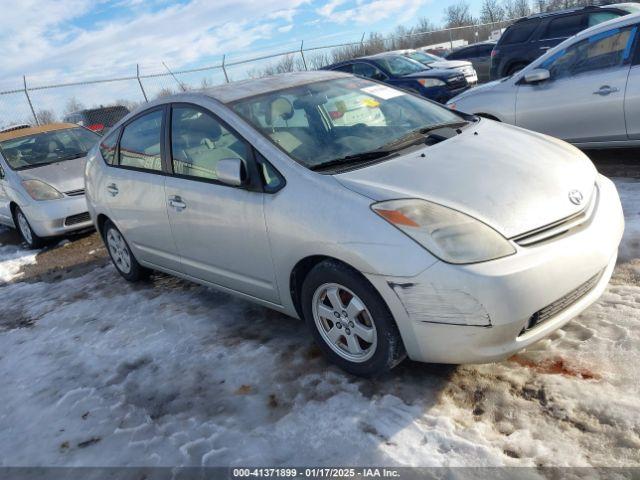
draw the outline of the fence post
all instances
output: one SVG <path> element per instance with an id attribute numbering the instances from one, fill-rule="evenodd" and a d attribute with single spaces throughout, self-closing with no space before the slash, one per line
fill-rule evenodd
<path id="1" fill-rule="evenodd" d="M 229 80 L 225 65 L 226 55 L 227 54 L 223 54 L 222 59 L 222 68 L 224 75 L 226 83 L 229 83 Z"/>
<path id="2" fill-rule="evenodd" d="M 308 70 L 308 69 L 303 49 L 304 41 L 303 39 L 301 42 L 300 52 L 303 63 L 305 70 L 309 71 Z"/>
<path id="3" fill-rule="evenodd" d="M 453 38 L 452 29 L 449 29 L 450 44 L 450 48 L 452 52 L 453 50 Z"/>
<path id="4" fill-rule="evenodd" d="M 26 76 L 23 76 L 24 90 L 25 95 L 26 97 L 34 119 L 36 126 L 40 125 L 39 124 L 39 120 L 38 119 L 31 100 L 28 91 L 26 80 Z"/>
<path id="5" fill-rule="evenodd" d="M 364 40 L 366 33 L 367 32 L 363 32 L 360 43 L 362 52 L 363 52 L 363 55 L 366 54 L 366 47 L 364 45 Z"/>
<path id="6" fill-rule="evenodd" d="M 141 81 L 140 74 L 139 64 L 137 64 L 136 67 L 136 75 L 141 91 L 146 102 L 148 103 L 148 98 L 144 89 L 143 85 Z"/>

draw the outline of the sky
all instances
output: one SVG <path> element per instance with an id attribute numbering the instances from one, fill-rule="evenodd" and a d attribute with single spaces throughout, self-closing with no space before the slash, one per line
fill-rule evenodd
<path id="1" fill-rule="evenodd" d="M 135 74 L 137 63 L 144 74 L 220 63 L 223 54 L 227 54 L 227 62 L 274 52 L 298 48 L 303 39 L 306 47 L 358 40 L 364 32 L 388 32 L 400 25 L 413 26 L 423 15 L 436 23 L 442 23 L 445 8 L 457 0 L 113 0 L 0 0 L 0 44 L 3 48 L 0 91 L 20 88 L 24 74 L 30 86 L 37 86 Z M 32 96 L 37 109 L 60 105 L 62 96 L 88 96 L 86 103 L 101 103 L 103 98 L 118 96 L 119 90 L 128 95 L 135 95 L 133 83 L 124 88 L 118 84 L 105 85 L 100 90 L 92 89 L 91 94 L 81 91 L 43 91 Z M 481 0 L 470 0 L 474 13 L 478 13 Z M 244 66 L 229 70 L 233 77 L 239 76 Z M 0 112 L 7 107 L 8 98 L 0 98 Z M 158 90 L 163 84 L 157 82 L 149 88 Z M 221 80 L 213 78 L 213 84 Z"/>
<path id="2" fill-rule="evenodd" d="M 443 10 L 455 0 L 339 0 L 318 1 L 308 0 L 89 0 L 0 0 L 0 43 L 3 47 L 3 74 L 0 80 L 0 88 L 15 77 L 58 78 L 65 74 L 76 74 L 102 76 L 110 71 L 118 71 L 140 62 L 147 66 L 164 62 L 172 68 L 219 62 L 222 54 L 226 53 L 229 59 L 267 50 L 297 46 L 302 39 L 309 46 L 359 38 L 363 32 L 388 31 L 400 24 L 411 25 L 420 17 L 425 16 L 438 23 L 442 22 Z M 480 0 L 470 2 L 478 11 Z"/>

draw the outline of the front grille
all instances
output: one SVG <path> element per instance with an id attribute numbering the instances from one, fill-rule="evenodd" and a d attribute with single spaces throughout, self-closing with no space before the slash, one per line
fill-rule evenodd
<path id="1" fill-rule="evenodd" d="M 76 189 L 78 190 L 74 190 L 66 192 L 65 191 L 65 195 L 70 196 L 81 196 L 85 194 L 85 189 Z"/>
<path id="2" fill-rule="evenodd" d="M 561 298 L 533 314 L 530 318 L 527 324 L 520 333 L 521 335 L 537 327 L 555 316 L 573 305 L 590 292 L 596 286 L 604 271 L 601 271 L 580 286 Z"/>
<path id="3" fill-rule="evenodd" d="M 447 85 L 449 89 L 454 90 L 465 87 L 469 84 L 463 74 L 459 76 L 450 79 L 447 81 Z"/>
<path id="4" fill-rule="evenodd" d="M 65 226 L 70 226 L 86 222 L 91 220 L 91 218 L 89 212 L 86 212 L 82 213 L 66 217 L 65 222 Z"/>
<path id="5" fill-rule="evenodd" d="M 596 184 L 593 193 L 586 207 L 579 212 L 563 219 L 541 228 L 523 234 L 511 239 L 522 247 L 530 247 L 565 235 L 576 231 L 589 225 L 593 217 L 597 207 L 599 196 L 599 190 Z"/>

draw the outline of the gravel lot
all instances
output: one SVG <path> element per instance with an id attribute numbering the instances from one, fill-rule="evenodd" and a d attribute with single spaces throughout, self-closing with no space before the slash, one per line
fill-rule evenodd
<path id="1" fill-rule="evenodd" d="M 640 352 L 640 152 L 591 153 L 600 171 L 614 178 L 623 198 L 627 229 L 614 279 L 600 301 L 551 337 L 502 363 L 477 366 L 426 365 L 407 361 L 382 379 L 366 380 L 352 377 L 325 363 L 300 322 L 203 287 L 158 274 L 148 283 L 132 286 L 124 282 L 109 263 L 106 251 L 96 233 L 72 237 L 36 253 L 23 250 L 15 232 L 0 230 L 0 278 L 3 306 L 0 322 L 0 404 L 0 465 L 285 465 L 292 464 L 363 465 L 503 465 L 640 466 Z"/>

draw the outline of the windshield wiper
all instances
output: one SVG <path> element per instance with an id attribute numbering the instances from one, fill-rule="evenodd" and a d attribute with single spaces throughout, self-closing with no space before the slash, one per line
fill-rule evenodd
<path id="1" fill-rule="evenodd" d="M 390 150 L 384 150 L 377 149 L 373 150 L 351 155 L 321 163 L 310 167 L 311 170 L 315 171 L 328 170 L 347 165 L 353 165 L 379 159 L 388 156 L 394 152 Z"/>
<path id="2" fill-rule="evenodd" d="M 402 136 L 397 139 L 391 141 L 379 148 L 387 149 L 394 147 L 395 151 L 415 144 L 422 141 L 425 135 L 433 131 L 445 128 L 451 128 L 453 129 L 465 126 L 470 122 L 466 121 L 461 121 L 459 122 L 453 122 L 436 124 L 423 127 L 413 130 Z"/>

